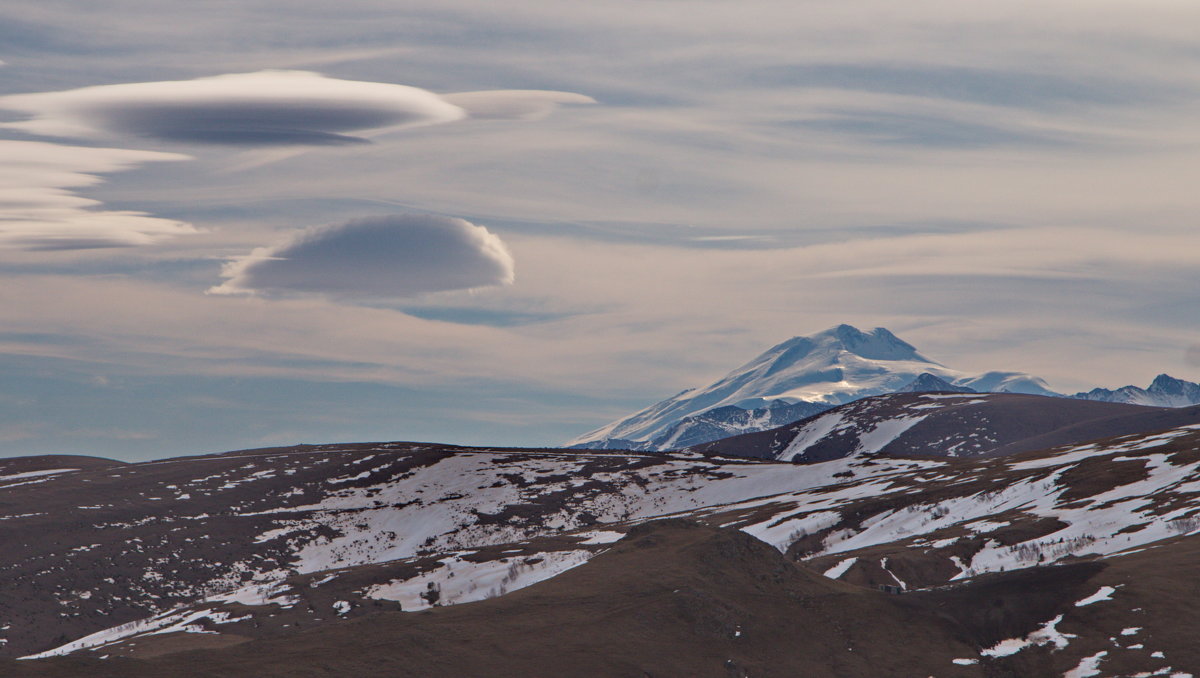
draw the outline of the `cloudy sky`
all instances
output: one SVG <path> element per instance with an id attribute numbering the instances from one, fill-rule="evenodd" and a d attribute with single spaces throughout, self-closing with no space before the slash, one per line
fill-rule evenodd
<path id="1" fill-rule="evenodd" d="M 589 3 L 347 0 L 339 3 L 8 0 L 0 12 L 0 454 L 81 453 L 135 459 L 302 442 L 432 440 L 471 444 L 552 445 L 686 388 L 707 383 L 776 342 L 843 323 L 887 327 L 935 359 L 961 370 L 1014 369 L 1039 375 L 1060 391 L 1147 383 L 1159 372 L 1200 380 L 1200 89 L 1199 4 L 1177 0 L 1003 2 L 596 0 Z"/>

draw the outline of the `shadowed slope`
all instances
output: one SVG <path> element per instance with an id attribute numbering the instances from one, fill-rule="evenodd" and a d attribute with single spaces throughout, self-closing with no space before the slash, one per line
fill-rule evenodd
<path id="1" fill-rule="evenodd" d="M 772 459 L 814 462 L 872 453 L 894 456 L 965 457 L 1006 455 L 1122 435 L 1141 433 L 1200 422 L 1200 407 L 1171 409 L 1020 394 L 968 394 L 898 393 L 865 398 L 779 428 L 727 438 L 694 447 L 699 451 Z"/>

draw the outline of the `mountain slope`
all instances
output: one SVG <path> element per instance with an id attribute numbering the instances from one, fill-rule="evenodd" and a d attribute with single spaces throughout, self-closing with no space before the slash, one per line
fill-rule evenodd
<path id="1" fill-rule="evenodd" d="M 754 676 L 771 675 L 775 653 L 799 620 L 825 653 L 787 655 L 842 675 L 867 675 L 841 648 L 909 656 L 875 631 L 898 622 L 946 642 L 918 653 L 943 665 L 905 664 L 898 675 L 1060 675 L 1087 660 L 1108 662 L 1130 675 L 1167 669 L 1199 671 L 1189 634 L 1172 633 L 1143 619 L 1198 600 L 1184 556 L 1200 532 L 1200 423 L 1162 431 L 989 459 L 899 459 L 870 454 L 805 465 L 678 453 L 651 454 L 468 448 L 412 443 L 336 445 L 260 450 L 22 477 L 0 482 L 0 531 L 5 543 L 0 604 L 2 657 L 70 655 L 66 660 L 27 660 L 18 667 L 35 675 L 180 675 L 180 666 L 207 667 L 211 675 L 353 675 L 355 663 L 408 661 L 398 675 L 481 674 L 480 662 L 530 674 L 530 662 L 594 661 L 597 668 L 562 664 L 570 675 L 721 675 L 714 654 Z M 810 573 L 790 574 L 740 536 L 712 550 L 658 551 L 639 526 L 667 516 L 744 531 L 806 568 L 859 589 L 819 588 Z M 879 584 L 909 590 L 895 602 L 971 611 L 953 618 L 954 637 L 921 613 L 835 596 L 871 594 Z M 1133 570 L 1109 577 L 1124 558 L 1178 549 L 1178 569 L 1133 581 Z M 639 553 L 612 570 L 611 588 L 578 579 L 628 547 Z M 461 657 L 446 660 L 440 634 L 449 632 Z M 596 641 L 632 643 L 596 658 Z M 457 620 L 465 636 L 438 625 L 437 619 Z M 733 630 L 729 645 L 704 629 Z M 729 579 L 729 599 L 710 583 Z M 1062 649 L 1037 643 L 1062 634 Z M 1129 409 L 1118 405 L 1075 401 L 1078 406 Z M 471 618 L 471 610 L 505 610 Z"/>
<path id="2" fill-rule="evenodd" d="M 807 337 L 795 337 L 772 348 L 707 387 L 685 391 L 637 413 L 586 434 L 567 444 L 571 446 L 594 448 L 634 447 L 638 449 L 671 449 L 684 439 L 701 443 L 699 432 L 681 431 L 680 423 L 686 419 L 707 425 L 704 414 L 718 408 L 735 407 L 748 410 L 763 410 L 768 402 L 804 403 L 812 407 L 832 407 L 866 396 L 892 392 L 906 387 L 925 375 L 974 390 L 1053 394 L 1040 379 L 1013 372 L 990 372 L 976 377 L 950 369 L 929 359 L 882 327 L 866 333 L 848 325 L 841 325 Z M 710 426 L 718 436 L 722 431 Z"/>
<path id="3" fill-rule="evenodd" d="M 846 678 L 913 675 L 983 676 L 983 666 L 954 663 L 1011 637 L 1023 637 L 1057 614 L 1071 614 L 1075 602 L 1092 594 L 1099 567 L 1078 565 L 969 585 L 957 596 L 935 591 L 898 597 L 832 580 L 784 558 L 779 552 L 744 533 L 675 520 L 640 525 L 608 552 L 559 577 L 499 599 L 431 611 L 418 616 L 384 612 L 299 633 L 252 640 L 231 648 L 183 655 L 172 653 L 128 661 L 63 661 L 13 666 L 12 676 L 90 675 L 129 678 L 174 675 L 332 676 L 341 675 L 503 676 L 774 676 L 835 675 Z M 996 660 L 992 668 L 1020 672 L 1037 658 L 1018 656 Z M 1077 664 L 1081 650 L 1062 652 L 1050 662 L 1065 670 Z M 985 593 L 990 605 L 982 609 L 974 602 L 973 587 Z"/>
<path id="4" fill-rule="evenodd" d="M 1141 433 L 1200 422 L 1200 408 L 1163 408 L 1018 394 L 898 393 L 865 398 L 782 427 L 713 441 L 694 447 L 699 451 L 787 461 L 814 462 L 866 454 L 937 457 L 968 457 L 1011 454 L 1121 435 Z"/>

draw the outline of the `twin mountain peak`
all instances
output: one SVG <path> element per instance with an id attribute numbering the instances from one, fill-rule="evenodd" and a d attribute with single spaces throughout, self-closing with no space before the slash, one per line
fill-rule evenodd
<path id="1" fill-rule="evenodd" d="M 678 449 L 738 434 L 778 427 L 864 397 L 897 392 L 954 392 L 1017 393 L 1156 406 L 1179 407 L 1200 403 L 1200 385 L 1161 374 L 1145 390 L 1131 385 L 1113 390 L 1099 388 L 1069 396 L 1052 391 L 1041 378 L 1018 372 L 992 371 L 977 375 L 951 369 L 924 356 L 916 348 L 880 326 L 867 333 L 846 323 L 812 335 L 794 337 L 777 345 L 708 386 L 681 393 L 570 441 L 568 445 L 582 448 L 657 450 Z"/>

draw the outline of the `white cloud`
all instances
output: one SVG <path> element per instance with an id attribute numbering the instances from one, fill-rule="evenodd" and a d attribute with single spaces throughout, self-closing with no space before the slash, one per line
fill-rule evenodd
<path id="1" fill-rule="evenodd" d="M 0 239 L 0 246 L 35 250 L 80 249 L 145 245 L 168 237 L 197 232 L 192 226 L 179 221 L 155 217 L 138 211 L 104 209 L 98 201 L 77 195 L 74 190 L 101 183 L 98 175 L 132 169 L 146 163 L 185 160 L 187 156 L 165 153 L 107 148 L 88 148 L 29 141 L 0 140 Z"/>
<path id="2" fill-rule="evenodd" d="M 260 248 L 229 263 L 223 273 L 227 281 L 209 291 L 218 294 L 265 293 L 279 295 L 315 293 L 346 299 L 389 299 L 410 297 L 427 293 L 511 284 L 514 279 L 514 260 L 502 240 L 486 229 L 461 219 L 430 215 L 394 215 L 357 219 L 343 223 L 300 230 L 276 245 Z"/>

